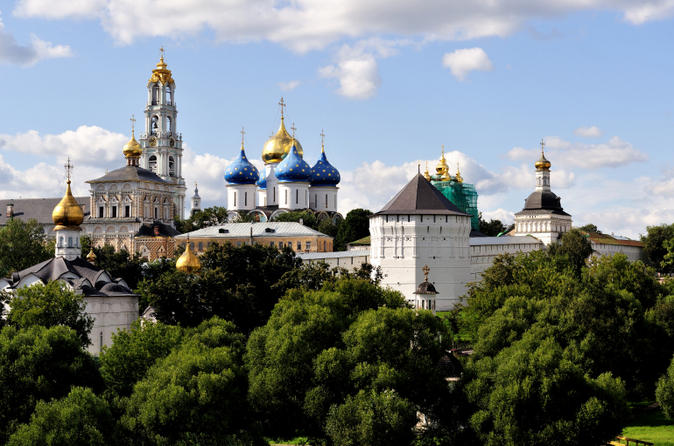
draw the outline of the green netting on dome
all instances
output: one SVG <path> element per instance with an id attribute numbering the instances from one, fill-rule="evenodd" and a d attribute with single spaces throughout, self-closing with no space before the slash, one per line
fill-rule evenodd
<path id="1" fill-rule="evenodd" d="M 471 215 L 471 226 L 473 230 L 479 230 L 479 213 L 477 205 L 478 195 L 473 184 L 462 183 L 452 180 L 450 181 L 432 181 L 432 184 L 447 198 L 455 205 L 464 212 Z"/>

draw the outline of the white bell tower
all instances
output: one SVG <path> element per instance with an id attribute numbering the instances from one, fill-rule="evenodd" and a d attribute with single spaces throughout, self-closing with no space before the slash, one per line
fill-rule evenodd
<path id="1" fill-rule="evenodd" d="M 174 185 L 173 190 L 176 216 L 182 219 L 184 212 L 186 187 L 182 172 L 182 135 L 177 132 L 177 110 L 175 100 L 175 84 L 171 72 L 164 61 L 164 49 L 160 48 L 161 56 L 147 84 L 148 95 L 145 111 L 145 133 L 140 140 L 143 150 L 141 161 L 141 167 L 152 171 L 165 180 Z"/>

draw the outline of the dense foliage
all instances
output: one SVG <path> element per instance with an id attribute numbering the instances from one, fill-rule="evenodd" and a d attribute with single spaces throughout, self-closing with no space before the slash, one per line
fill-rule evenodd
<path id="1" fill-rule="evenodd" d="M 479 232 L 487 236 L 497 236 L 505 232 L 511 228 L 503 224 L 503 222 L 497 219 L 490 219 L 489 221 L 483 220 L 481 212 L 479 218 Z"/>
<path id="2" fill-rule="evenodd" d="M 372 214 L 369 210 L 357 208 L 348 212 L 345 218 L 340 224 L 335 237 L 334 244 L 334 248 L 336 251 L 345 250 L 348 243 L 358 240 L 369 235 L 369 219 Z"/>
<path id="3" fill-rule="evenodd" d="M 674 356 L 666 373 L 658 381 L 656 389 L 656 399 L 665 414 L 669 419 L 674 420 Z"/>
<path id="4" fill-rule="evenodd" d="M 7 277 L 11 272 L 20 271 L 50 258 L 54 256 L 53 243 L 48 243 L 43 228 L 34 219 L 27 222 L 17 219 L 9 219 L 4 227 L 0 227 L 0 277 Z"/>
<path id="5" fill-rule="evenodd" d="M 215 206 L 197 211 L 186 220 L 175 219 L 175 226 L 178 231 L 182 233 L 188 232 L 210 226 L 218 225 L 226 223 L 228 220 L 226 207 Z"/>
<path id="6" fill-rule="evenodd" d="M 670 254 L 674 251 L 674 224 L 669 225 L 651 226 L 647 227 L 647 235 L 642 237 L 642 242 L 644 245 L 644 254 L 645 262 L 650 266 L 654 268 L 661 273 L 670 274 L 674 273 L 674 262 L 672 261 L 674 254 Z"/>

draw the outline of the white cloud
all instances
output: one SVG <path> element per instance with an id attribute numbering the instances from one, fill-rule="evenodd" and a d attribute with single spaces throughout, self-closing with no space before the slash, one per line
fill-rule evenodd
<path id="1" fill-rule="evenodd" d="M 32 34 L 30 44 L 26 45 L 19 44 L 13 35 L 6 31 L 0 16 L 0 64 L 1 62 L 25 66 L 31 66 L 42 60 L 54 58 L 72 57 L 72 52 L 69 46 L 65 45 L 55 45 L 50 42 L 45 41 Z"/>
<path id="2" fill-rule="evenodd" d="M 614 136 L 604 143 L 590 144 L 570 142 L 558 137 L 546 137 L 545 153 L 547 158 L 551 161 L 553 168 L 557 166 L 567 167 L 575 167 L 593 169 L 603 167 L 618 167 L 647 160 L 647 155 L 635 148 L 632 144 Z M 522 160 L 533 161 L 538 158 L 540 149 L 527 149 L 520 147 L 515 147 L 507 153 L 507 157 L 512 160 Z"/>
<path id="3" fill-rule="evenodd" d="M 296 80 L 292 80 L 290 81 L 284 82 L 280 82 L 278 83 L 279 87 L 282 91 L 291 91 L 298 87 L 300 85 L 300 81 Z"/>
<path id="4" fill-rule="evenodd" d="M 574 130 L 574 134 L 578 136 L 586 137 L 590 138 L 594 138 L 602 136 L 602 131 L 596 126 L 588 126 L 586 127 L 580 127 Z"/>
<path id="5" fill-rule="evenodd" d="M 474 71 L 488 71 L 492 70 L 492 64 L 487 55 L 482 48 L 475 47 L 475 48 L 462 49 L 456 50 L 450 53 L 445 53 L 443 57 L 443 65 L 450 69 L 451 73 L 460 81 L 464 80 L 469 72 Z"/>
<path id="6" fill-rule="evenodd" d="M 577 11 L 598 10 L 621 11 L 627 23 L 638 24 L 670 16 L 674 9 L 673 0 L 560 0 L 543 2 L 539 0 L 477 1 L 470 2 L 452 1 L 426 1 L 421 6 L 418 2 L 383 0 L 301 0 L 280 2 L 271 0 L 187 0 L 164 2 L 153 0 L 19 0 L 14 12 L 22 17 L 65 18 L 99 17 L 106 30 L 119 42 L 128 44 L 141 37 L 156 37 L 160 36 L 177 38 L 211 29 L 220 41 L 238 42 L 264 40 L 279 43 L 298 51 L 306 51 L 324 47 L 341 39 L 361 38 L 373 35 L 392 35 L 419 38 L 423 40 L 463 40 L 493 36 L 505 36 L 514 32 L 529 20 L 562 16 Z"/>

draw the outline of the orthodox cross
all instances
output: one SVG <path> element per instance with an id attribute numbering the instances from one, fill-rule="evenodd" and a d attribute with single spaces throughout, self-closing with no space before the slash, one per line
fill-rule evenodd
<path id="1" fill-rule="evenodd" d="M 135 123 L 136 121 L 135 116 L 133 113 L 130 119 L 132 127 L 132 135 L 134 134 L 135 130 Z"/>
<path id="2" fill-rule="evenodd" d="M 245 133 L 246 133 L 244 128 L 243 125 L 240 132 L 242 136 L 241 141 L 242 148 L 244 145 Z"/>
<path id="3" fill-rule="evenodd" d="M 292 138 L 295 139 L 295 135 L 296 129 L 295 124 L 296 123 L 292 122 L 291 127 L 292 134 Z"/>
<path id="4" fill-rule="evenodd" d="M 321 138 L 321 140 L 322 152 L 324 152 L 324 144 L 325 134 L 323 129 L 322 129 L 320 134 Z"/>
<path id="5" fill-rule="evenodd" d="M 286 104 L 283 97 L 282 96 L 278 104 L 280 106 L 281 110 L 281 117 L 283 120 L 284 116 L 284 112 L 286 105 Z"/>
<path id="6" fill-rule="evenodd" d="M 74 166 L 72 164 L 69 157 L 68 156 L 66 164 L 64 165 L 66 172 L 66 177 L 68 182 L 72 181 L 71 180 L 71 173 Z"/>
<path id="7" fill-rule="evenodd" d="M 430 267 L 429 269 L 428 265 L 424 265 L 424 267 L 422 269 L 423 272 L 425 277 L 425 282 L 428 282 L 428 276 L 430 271 Z"/>
<path id="8" fill-rule="evenodd" d="M 441 145 L 442 153 L 442 157 L 444 160 L 445 152 L 445 148 L 444 144 Z"/>
<path id="9" fill-rule="evenodd" d="M 163 62 L 164 56 L 164 49 L 162 45 L 160 48 L 160 54 L 161 52 L 160 58 Z"/>
<path id="10" fill-rule="evenodd" d="M 544 149 L 545 145 L 544 139 L 541 139 L 540 145 L 541 147 L 541 153 L 544 153 Z"/>

